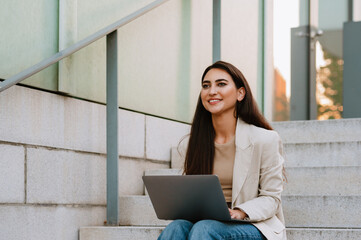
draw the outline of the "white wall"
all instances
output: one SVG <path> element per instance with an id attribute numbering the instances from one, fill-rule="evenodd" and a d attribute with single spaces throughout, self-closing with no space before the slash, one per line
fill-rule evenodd
<path id="1" fill-rule="evenodd" d="M 361 21 L 361 0 L 353 0 L 353 21 Z"/>
<path id="2" fill-rule="evenodd" d="M 121 107 L 155 115 L 187 122 L 191 122 L 200 87 L 200 76 L 205 67 L 211 64 L 212 58 L 212 2 L 207 0 L 171 0 L 119 29 L 118 33 L 119 103 Z M 106 40 L 102 38 L 74 55 L 69 59 L 65 60 L 67 68 L 61 66 L 59 74 L 59 90 L 75 96 L 100 102 L 105 102 L 105 58 Z M 66 25 L 69 32 L 77 31 L 77 33 L 68 34 L 63 30 L 64 39 L 76 35 L 79 40 L 146 5 L 154 1 L 146 0 L 131 1 L 127 0 L 117 1 L 113 0 L 99 1 L 91 1 L 77 0 L 77 3 L 71 2 L 78 11 L 65 11 L 61 17 L 77 18 L 77 29 L 71 24 Z"/>
<path id="3" fill-rule="evenodd" d="M 228 0 L 226 1 L 222 1 L 221 10 L 222 19 L 221 20 L 221 59 L 231 63 L 240 69 L 249 83 L 255 98 L 257 98 L 257 86 L 258 42 L 258 1 L 238 0 Z"/>
<path id="4" fill-rule="evenodd" d="M 122 108 L 191 123 L 200 88 L 200 78 L 204 69 L 212 63 L 212 1 L 204 0 L 171 0 L 118 30 L 119 76 L 119 104 Z M 102 1 L 90 0 L 54 0 L 50 1 L 36 0 L 31 5 L 15 2 L 7 3 L 0 11 L 0 21 L 5 27 L 1 32 L 5 37 L 0 40 L 0 52 L 3 57 L 0 66 L 0 78 L 7 78 L 80 40 L 152 2 L 152 0 L 106 0 Z M 103 103 L 105 102 L 105 57 L 106 41 L 105 37 L 25 81 L 29 85 L 70 94 L 77 97 Z M 255 94 L 257 86 L 258 18 L 258 1 L 236 0 L 222 1 L 222 59 L 231 62 L 243 71 Z M 6 10 L 15 8 L 14 12 Z M 28 12 L 39 13 L 34 15 Z"/>

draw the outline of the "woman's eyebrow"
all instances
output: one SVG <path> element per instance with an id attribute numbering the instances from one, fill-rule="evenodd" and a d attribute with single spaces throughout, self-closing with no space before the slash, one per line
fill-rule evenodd
<path id="1" fill-rule="evenodd" d="M 226 79 L 217 79 L 215 82 L 225 81 L 228 82 L 228 80 Z"/>
<path id="2" fill-rule="evenodd" d="M 228 82 L 228 80 L 226 79 L 219 79 L 215 80 L 215 82 L 219 82 L 224 81 Z M 203 80 L 203 83 L 209 83 L 212 81 L 208 80 Z"/>

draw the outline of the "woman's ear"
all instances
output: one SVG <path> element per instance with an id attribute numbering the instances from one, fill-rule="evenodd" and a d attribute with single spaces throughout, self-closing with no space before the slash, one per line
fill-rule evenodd
<path id="1" fill-rule="evenodd" d="M 245 88 L 243 87 L 242 87 L 238 89 L 237 92 L 237 101 L 240 102 L 243 100 L 246 94 Z"/>

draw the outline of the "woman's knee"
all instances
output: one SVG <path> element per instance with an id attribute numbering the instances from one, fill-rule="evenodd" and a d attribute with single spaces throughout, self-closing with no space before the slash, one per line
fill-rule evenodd
<path id="1" fill-rule="evenodd" d="M 193 225 L 194 224 L 186 220 L 175 220 L 169 224 L 168 225 L 163 231 L 159 237 L 158 240 L 167 239 L 187 239 L 189 233 Z"/>
<path id="2" fill-rule="evenodd" d="M 214 220 L 203 220 L 194 224 L 189 235 L 189 239 L 207 239 L 205 238 L 217 239 L 218 235 L 219 235 L 217 231 L 218 227 L 216 226 L 222 223 L 221 222 Z"/>

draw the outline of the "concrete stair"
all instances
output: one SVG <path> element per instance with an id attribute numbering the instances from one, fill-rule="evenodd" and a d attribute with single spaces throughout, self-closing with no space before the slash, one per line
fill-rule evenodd
<path id="1" fill-rule="evenodd" d="M 274 127 L 280 134 L 283 140 L 286 160 L 285 164 L 288 180 L 282 198 L 287 230 L 288 240 L 308 239 L 319 240 L 328 239 L 361 239 L 361 219 L 360 215 L 361 201 L 361 119 L 349 119 L 347 120 L 315 121 L 302 121 L 274 123 Z M 148 196 L 121 196 L 119 214 L 121 227 L 96 227 L 80 229 L 80 240 L 105 239 L 156 239 L 160 232 L 169 222 L 157 219 Z M 146 170 L 144 175 L 170 175 L 181 174 L 182 163 L 176 148 L 172 148 L 172 169 Z"/>
<path id="2" fill-rule="evenodd" d="M 287 228 L 287 234 L 288 240 L 337 240 L 335 239 L 342 240 L 359 240 L 361 236 L 361 229 L 341 229 L 309 228 Z"/>
<path id="3" fill-rule="evenodd" d="M 84 240 L 97 240 L 101 239 L 112 240 L 150 240 L 156 239 L 164 228 L 165 227 L 143 227 L 134 226 L 130 227 L 85 227 L 80 229 L 79 234 L 79 239 Z M 330 240 L 334 239 L 347 240 L 359 240 L 361 235 L 361 229 L 329 229 L 307 228 L 287 228 L 287 236 L 289 240 Z"/>
<path id="4" fill-rule="evenodd" d="M 165 227 L 147 227 L 131 226 L 126 227 L 85 227 L 80 229 L 79 234 L 79 239 L 82 240 L 145 240 L 156 239 L 164 228 Z"/>
<path id="5" fill-rule="evenodd" d="M 355 209 L 361 209 L 361 196 L 282 196 L 284 211 L 287 221 L 287 226 L 291 227 L 318 228 L 326 227 L 327 228 L 357 228 L 361 226 L 360 212 Z M 120 225 L 141 226 L 165 226 L 169 221 L 158 220 L 154 211 L 150 200 L 148 196 L 123 196 L 119 199 L 121 203 L 119 219 L 120 217 Z"/>
<path id="6" fill-rule="evenodd" d="M 148 196 L 136 196 L 121 196 L 119 199 L 119 217 L 120 225 L 125 226 L 165 226 L 171 221 L 160 220 L 158 219 L 154 210 L 151 202 Z"/>
<path id="7" fill-rule="evenodd" d="M 346 195 L 353 196 L 361 193 L 361 166 L 354 167 L 290 167 L 286 168 L 287 174 L 287 181 L 283 192 L 283 196 L 292 195 L 319 195 L 321 192 L 323 196 L 333 196 Z M 158 169 L 156 170 L 149 170 L 145 171 L 145 175 L 180 175 L 182 170 L 174 169 Z"/>

